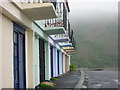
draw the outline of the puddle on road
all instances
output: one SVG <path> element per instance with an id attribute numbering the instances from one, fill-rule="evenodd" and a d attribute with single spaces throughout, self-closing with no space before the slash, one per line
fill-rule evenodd
<path id="1" fill-rule="evenodd" d="M 91 84 L 87 86 L 90 88 L 117 88 L 119 87 L 115 85 L 117 84 L 113 83 L 118 81 L 116 80 L 113 81 L 115 82 L 104 82 L 96 83 L 98 82 L 94 83 L 96 82 L 88 83 Z M 120 84 L 120 82 L 117 83 Z"/>
<path id="2" fill-rule="evenodd" d="M 98 81 L 94 81 L 90 83 L 89 83 L 88 87 L 91 88 L 101 88 L 102 86 L 102 84 Z"/>
<path id="3" fill-rule="evenodd" d="M 78 79 L 81 79 L 79 76 Z"/>
<path id="4" fill-rule="evenodd" d="M 116 79 L 113 79 L 114 82 L 118 83 L 120 82 Z"/>
<path id="5" fill-rule="evenodd" d="M 88 85 L 88 88 L 102 88 L 102 84 L 90 84 L 92 85 Z"/>
<path id="6" fill-rule="evenodd" d="M 98 88 L 102 86 L 102 84 L 96 84 L 95 86 Z"/>
<path id="7" fill-rule="evenodd" d="M 118 84 L 120 84 L 120 82 L 116 79 L 114 79 L 112 80 Z"/>
<path id="8" fill-rule="evenodd" d="M 110 82 L 101 82 L 104 84 L 110 84 Z"/>

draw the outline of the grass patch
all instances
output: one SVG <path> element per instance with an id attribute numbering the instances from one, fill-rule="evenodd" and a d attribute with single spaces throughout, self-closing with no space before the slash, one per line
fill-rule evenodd
<path id="1" fill-rule="evenodd" d="M 44 82 L 42 83 L 41 83 L 38 85 L 42 88 L 53 88 L 57 85 L 56 84 L 49 82 Z"/>
<path id="2" fill-rule="evenodd" d="M 52 76 L 50 80 L 54 81 L 59 80 L 57 78 L 53 77 Z"/>

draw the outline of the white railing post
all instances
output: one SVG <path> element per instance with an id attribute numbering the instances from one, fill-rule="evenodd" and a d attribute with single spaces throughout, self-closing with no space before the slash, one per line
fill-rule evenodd
<path id="1" fill-rule="evenodd" d="M 33 0 L 34 3 L 40 3 L 39 0 Z"/>
<path id="2" fill-rule="evenodd" d="M 25 0 L 19 0 L 22 2 L 20 3 L 25 3 L 27 1 Z"/>
<path id="3" fill-rule="evenodd" d="M 30 3 L 33 3 L 33 0 L 30 0 Z"/>

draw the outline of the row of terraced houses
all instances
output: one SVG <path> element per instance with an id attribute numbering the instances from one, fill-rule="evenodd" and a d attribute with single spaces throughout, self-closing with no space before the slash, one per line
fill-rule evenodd
<path id="1" fill-rule="evenodd" d="M 3 88 L 33 88 L 41 82 L 45 81 L 46 80 L 50 80 L 51 77 L 56 77 L 65 73 L 69 71 L 70 59 L 70 53 L 75 52 L 75 41 L 73 35 L 73 31 L 70 27 L 69 14 L 70 10 L 69 5 L 67 0 L 53 0 L 55 1 L 49 0 L 0 0 L 0 89 Z"/>

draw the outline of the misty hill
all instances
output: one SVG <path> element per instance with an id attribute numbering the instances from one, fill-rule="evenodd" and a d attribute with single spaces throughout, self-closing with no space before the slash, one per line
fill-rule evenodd
<path id="1" fill-rule="evenodd" d="M 73 20 L 74 24 L 73 23 L 71 27 L 74 29 L 74 36 L 77 43 L 76 46 L 76 53 L 71 56 L 71 64 L 72 64 L 83 67 L 118 67 L 118 34 L 117 17 L 115 16 L 107 15 L 103 15 L 98 14 L 97 16 L 99 15 L 99 17 L 94 17 L 93 16 L 86 18 L 83 21 L 82 17 L 78 18 L 73 18 L 71 21 Z"/>

